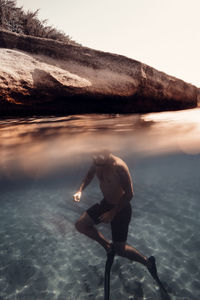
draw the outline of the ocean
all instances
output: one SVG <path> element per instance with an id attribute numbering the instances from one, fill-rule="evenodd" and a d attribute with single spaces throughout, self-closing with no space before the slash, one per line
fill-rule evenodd
<path id="1" fill-rule="evenodd" d="M 81 201 L 77 203 L 73 202 L 73 195 L 78 188 L 91 163 L 91 151 L 101 148 L 106 148 L 127 162 L 133 181 L 135 195 L 131 202 L 133 213 L 127 242 L 147 256 L 155 255 L 159 276 L 168 293 L 164 295 L 144 266 L 116 255 L 111 272 L 110 299 L 117 300 L 165 300 L 200 300 L 200 237 L 199 233 L 200 221 L 200 108 L 182 111 L 128 115 L 78 115 L 62 117 L 40 117 L 5 119 L 0 119 L 0 293 L 0 300 L 72 300 L 103 299 L 104 291 L 104 271 L 106 259 L 105 250 L 95 242 L 77 232 L 74 227 L 74 223 L 84 211 L 94 203 L 101 201 L 102 197 L 96 177 L 84 191 Z M 106 224 L 101 224 L 97 227 L 107 238 L 111 240 L 110 227 Z"/>

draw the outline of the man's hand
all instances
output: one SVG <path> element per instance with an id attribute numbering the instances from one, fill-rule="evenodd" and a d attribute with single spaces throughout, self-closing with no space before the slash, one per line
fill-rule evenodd
<path id="1" fill-rule="evenodd" d="M 81 197 L 81 194 L 83 194 L 79 191 L 73 195 L 73 198 L 75 202 L 79 202 Z"/>
<path id="2" fill-rule="evenodd" d="M 115 215 L 115 211 L 114 210 L 110 210 L 110 211 L 103 213 L 99 218 L 100 221 L 104 223 L 110 223 L 113 219 Z"/>

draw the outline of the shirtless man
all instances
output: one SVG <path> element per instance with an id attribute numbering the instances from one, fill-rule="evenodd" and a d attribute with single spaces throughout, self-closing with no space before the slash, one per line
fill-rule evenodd
<path id="1" fill-rule="evenodd" d="M 131 178 L 128 167 L 122 159 L 113 155 L 107 151 L 103 151 L 101 152 L 97 152 L 92 155 L 93 162 L 82 183 L 78 191 L 74 195 L 74 201 L 79 202 L 81 197 L 82 192 L 86 186 L 90 183 L 94 176 L 96 175 L 99 181 L 101 190 L 104 198 L 100 203 L 95 204 L 86 211 L 82 215 L 75 224 L 76 229 L 87 236 L 96 241 L 106 250 L 108 255 L 111 253 L 136 261 L 146 266 L 153 277 L 156 275 L 156 271 L 155 258 L 152 256 L 148 258 L 142 254 L 136 249 L 126 244 L 128 229 L 131 218 L 131 208 L 130 201 L 133 196 L 133 187 Z M 94 225 L 102 222 L 111 224 L 112 240 L 112 244 L 98 231 Z"/>

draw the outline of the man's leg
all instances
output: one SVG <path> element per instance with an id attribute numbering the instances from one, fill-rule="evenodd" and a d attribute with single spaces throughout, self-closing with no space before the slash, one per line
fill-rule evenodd
<path id="1" fill-rule="evenodd" d="M 129 204 L 121 211 L 115 216 L 111 223 L 112 237 L 113 242 L 115 251 L 117 255 L 125 257 L 131 260 L 136 261 L 146 266 L 148 258 L 145 256 L 141 253 L 135 248 L 126 244 L 128 234 L 128 230 L 131 218 L 132 208 L 131 210 L 131 205 Z"/>
<path id="2" fill-rule="evenodd" d="M 88 214 L 87 212 L 84 212 L 82 215 L 75 224 L 76 229 L 81 233 L 96 241 L 102 246 L 103 246 L 106 251 L 109 251 L 110 247 L 110 243 L 94 226 L 95 222 L 92 219 Z"/>
<path id="3" fill-rule="evenodd" d="M 136 249 L 133 247 L 126 244 L 126 242 L 113 242 L 115 253 L 120 256 L 125 257 L 133 261 L 139 262 L 140 263 L 147 267 L 148 270 L 152 276 L 158 283 L 161 287 L 161 288 L 165 290 L 160 281 L 157 274 L 157 270 L 156 266 L 155 257 L 152 256 L 148 258 L 142 254 Z"/>
<path id="4" fill-rule="evenodd" d="M 140 263 L 146 266 L 147 264 L 148 258 L 141 253 L 135 248 L 126 244 L 126 242 L 113 242 L 114 247 L 116 254 L 120 256 L 125 257 L 133 261 L 139 262 Z"/>

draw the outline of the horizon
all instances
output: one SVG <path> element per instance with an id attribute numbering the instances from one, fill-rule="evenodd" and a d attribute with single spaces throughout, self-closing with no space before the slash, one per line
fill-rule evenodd
<path id="1" fill-rule="evenodd" d="M 198 13 L 200 10 L 200 2 L 197 0 L 191 0 L 190 3 L 186 0 L 170 0 L 166 2 L 162 2 L 159 0 L 140 0 L 134 2 L 130 0 L 122 1 L 107 0 L 98 1 L 86 0 L 83 2 L 79 0 L 60 0 L 59 6 L 54 3 L 49 3 L 48 0 L 17 0 L 17 6 L 23 6 L 24 10 L 34 11 L 39 9 L 38 19 L 42 20 L 47 19 L 47 24 L 52 26 L 70 36 L 72 39 L 86 47 L 106 52 L 122 55 L 141 62 L 167 74 L 176 77 L 194 85 L 200 87 L 199 79 L 200 77 L 200 61 L 199 57 L 200 49 L 200 39 L 199 35 L 200 23 Z"/>

